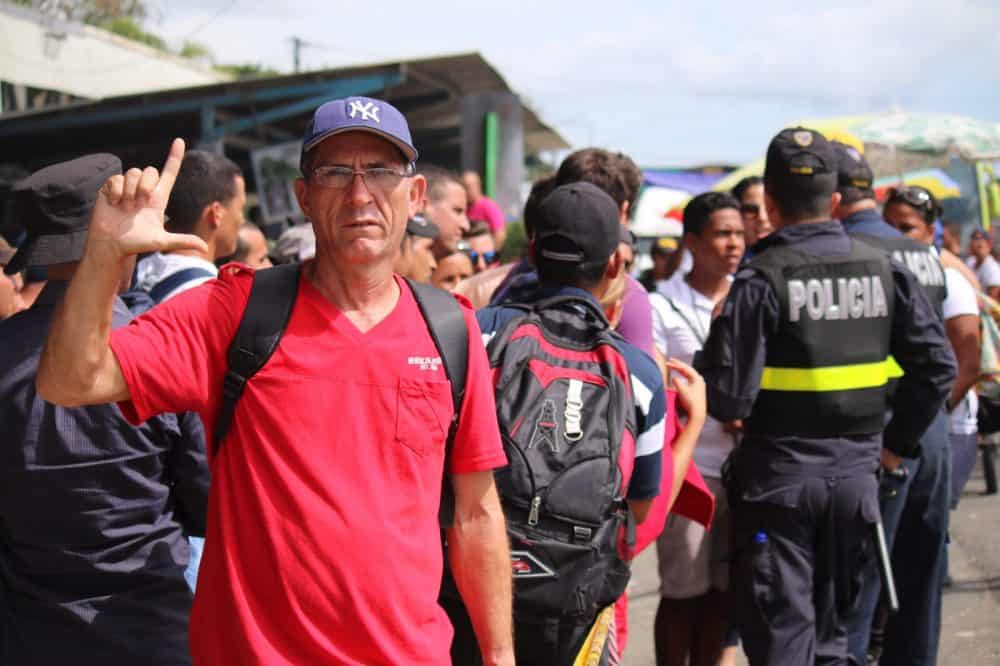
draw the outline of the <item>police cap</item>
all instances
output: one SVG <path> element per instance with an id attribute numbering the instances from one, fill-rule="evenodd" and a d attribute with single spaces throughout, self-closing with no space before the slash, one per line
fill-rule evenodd
<path id="1" fill-rule="evenodd" d="M 765 181 L 772 182 L 779 181 L 785 183 L 801 182 L 819 175 L 837 173 L 837 157 L 830 142 L 820 133 L 803 127 L 796 127 L 781 131 L 773 138 L 767 150 L 765 170 Z"/>
<path id="2" fill-rule="evenodd" d="M 872 170 L 863 154 L 854 147 L 834 140 L 832 144 L 837 157 L 838 191 L 844 192 L 851 189 L 866 192 L 874 196 L 872 189 L 874 182 L 874 176 Z"/>

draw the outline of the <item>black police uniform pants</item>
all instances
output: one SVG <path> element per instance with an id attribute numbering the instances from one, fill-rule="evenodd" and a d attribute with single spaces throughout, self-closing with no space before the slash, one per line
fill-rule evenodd
<path id="1" fill-rule="evenodd" d="M 734 543 L 731 578 L 741 639 L 751 666 L 775 666 L 836 665 L 854 663 L 848 652 L 847 621 L 857 606 L 863 569 L 873 556 L 872 527 L 878 518 L 877 477 L 874 472 L 844 477 L 783 477 L 735 479 L 730 496 Z"/>
<path id="2" fill-rule="evenodd" d="M 892 566 L 900 607 L 899 612 L 890 616 L 884 631 L 884 643 L 879 661 L 882 666 L 934 666 L 937 661 L 941 624 L 943 578 L 946 572 L 946 543 L 949 521 L 951 458 L 948 416 L 942 411 L 920 439 L 921 452 L 920 458 L 903 460 L 906 476 L 884 475 L 881 483 L 880 506 L 888 546 L 892 554 Z M 868 650 L 871 628 L 879 601 L 881 582 L 876 567 L 866 569 L 859 612 L 853 616 L 850 639 L 852 652 L 858 660 L 864 658 Z"/>

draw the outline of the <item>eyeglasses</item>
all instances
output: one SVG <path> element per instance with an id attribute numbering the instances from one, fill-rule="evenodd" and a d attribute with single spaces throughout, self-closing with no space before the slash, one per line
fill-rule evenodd
<path id="1" fill-rule="evenodd" d="M 471 250 L 465 250 L 465 251 L 473 265 L 477 264 L 480 257 L 482 257 L 484 263 L 488 265 L 494 262 L 497 258 L 499 254 L 497 251 L 478 252 Z"/>
<path id="2" fill-rule="evenodd" d="M 413 175 L 413 166 L 409 164 L 406 168 L 399 170 L 383 167 L 379 167 L 357 170 L 342 166 L 321 166 L 314 169 L 311 174 L 312 181 L 319 187 L 338 189 L 344 189 L 351 185 L 355 177 L 360 175 L 369 189 L 373 187 L 383 191 L 389 191 L 395 188 L 403 179 Z"/>

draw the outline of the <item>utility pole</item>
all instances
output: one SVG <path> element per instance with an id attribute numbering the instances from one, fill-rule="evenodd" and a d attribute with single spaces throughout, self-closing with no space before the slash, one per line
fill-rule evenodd
<path id="1" fill-rule="evenodd" d="M 314 46 L 314 45 L 297 36 L 290 37 L 293 49 L 294 72 L 298 74 L 301 70 L 301 48 Z"/>

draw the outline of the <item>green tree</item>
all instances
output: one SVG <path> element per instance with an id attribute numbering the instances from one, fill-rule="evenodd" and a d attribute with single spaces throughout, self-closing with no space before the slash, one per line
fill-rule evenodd
<path id="1" fill-rule="evenodd" d="M 145 31 L 134 19 L 124 16 L 111 19 L 96 25 L 101 28 L 130 40 L 142 43 L 162 51 L 168 51 L 166 42 L 158 36 L 152 33 Z"/>
<path id="2" fill-rule="evenodd" d="M 281 75 L 279 71 L 262 65 L 258 63 L 245 63 L 241 64 L 226 64 L 216 65 L 216 69 L 223 72 L 228 73 L 240 79 L 260 78 Z"/>
<path id="3" fill-rule="evenodd" d="M 210 60 L 214 60 L 213 54 L 209 48 L 201 43 L 190 41 L 185 41 L 179 53 L 182 57 L 189 58 L 207 58 Z"/>

